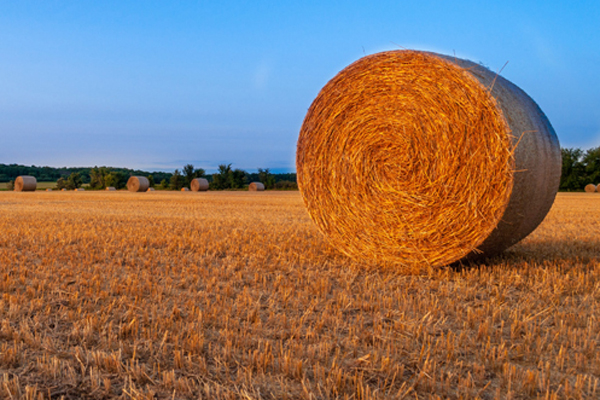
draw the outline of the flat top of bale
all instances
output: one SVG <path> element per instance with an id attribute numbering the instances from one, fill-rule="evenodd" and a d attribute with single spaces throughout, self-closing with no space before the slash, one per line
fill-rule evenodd
<path id="1" fill-rule="evenodd" d="M 305 118 L 298 141 L 297 156 L 298 184 L 310 216 L 334 245 L 344 253 L 369 260 L 398 263 L 408 266 L 423 265 L 444 265 L 459 259 L 476 249 L 496 226 L 506 207 L 512 190 L 514 161 L 508 125 L 490 92 L 464 69 L 435 55 L 413 51 L 390 51 L 365 57 L 347 67 L 326 84 L 312 104 Z"/>

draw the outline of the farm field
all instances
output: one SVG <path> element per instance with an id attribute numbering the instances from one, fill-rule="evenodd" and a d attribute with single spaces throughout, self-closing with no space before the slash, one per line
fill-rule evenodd
<path id="1" fill-rule="evenodd" d="M 298 192 L 221 192 L 187 193 L 70 192 L 0 193 L 0 399 L 190 399 L 330 399 L 449 398 L 453 399 L 600 398 L 600 194 L 559 194 L 549 216 L 533 234 L 498 257 L 467 268 L 447 268 L 407 276 L 390 267 L 352 261 L 329 246 L 310 220 Z"/>

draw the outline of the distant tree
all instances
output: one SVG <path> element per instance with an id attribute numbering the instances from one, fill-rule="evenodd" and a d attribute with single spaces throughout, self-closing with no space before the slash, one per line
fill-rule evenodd
<path id="1" fill-rule="evenodd" d="M 258 176 L 259 180 L 265 187 L 265 189 L 273 189 L 275 186 L 275 177 L 272 173 L 271 175 L 269 168 L 265 169 L 258 168 Z"/>
<path id="2" fill-rule="evenodd" d="M 581 160 L 583 153 L 581 149 L 573 148 L 561 148 L 562 162 L 560 189 L 568 191 L 581 190 L 585 184 L 585 167 Z"/>
<path id="3" fill-rule="evenodd" d="M 171 177 L 169 187 L 170 190 L 179 190 L 184 187 L 185 183 L 185 179 L 177 169 L 176 169 Z"/>
<path id="4" fill-rule="evenodd" d="M 160 184 L 160 188 L 165 190 L 169 188 L 169 181 L 168 183 L 167 179 L 163 179 Z"/>
<path id="5" fill-rule="evenodd" d="M 128 176 L 124 172 L 118 171 L 112 171 L 105 175 L 104 180 L 104 187 L 114 187 L 117 189 L 121 189 L 125 187 L 128 179 Z"/>
<path id="6" fill-rule="evenodd" d="M 218 172 L 212 176 L 213 178 L 209 188 L 213 189 L 220 190 L 226 189 L 231 187 L 231 183 L 230 176 L 232 173 L 231 164 L 222 164 L 218 166 Z"/>
<path id="7" fill-rule="evenodd" d="M 96 166 L 90 170 L 90 188 L 93 189 L 104 189 L 105 187 L 105 176 L 100 169 Z"/>
<path id="8" fill-rule="evenodd" d="M 59 177 L 56 183 L 56 186 L 59 191 L 60 190 L 66 188 L 66 182 L 64 178 L 63 177 Z"/>
<path id="9" fill-rule="evenodd" d="M 154 178 L 152 174 L 151 174 L 146 178 L 148 178 L 150 187 L 154 187 L 155 185 L 155 183 Z"/>
<path id="10" fill-rule="evenodd" d="M 585 166 L 585 172 L 587 177 L 587 181 L 583 184 L 591 183 L 596 184 L 600 183 L 600 145 L 599 147 L 588 149 L 583 156 L 583 160 L 582 161 Z"/>
<path id="11" fill-rule="evenodd" d="M 204 169 L 202 168 L 197 168 L 199 169 L 195 169 L 194 174 L 194 178 L 204 178 L 206 175 L 206 173 Z"/>
<path id="12" fill-rule="evenodd" d="M 188 164 L 183 167 L 183 169 L 184 185 L 189 187 L 190 186 L 193 179 L 197 178 L 201 178 L 205 176 L 205 170 L 201 168 L 195 169 L 193 165 L 192 164 Z"/>
<path id="13" fill-rule="evenodd" d="M 183 167 L 183 171 L 184 185 L 189 186 L 194 178 L 194 171 L 195 173 L 194 167 L 192 164 L 188 164 Z"/>
<path id="14" fill-rule="evenodd" d="M 297 190 L 298 186 L 296 182 L 294 182 L 286 180 L 282 180 L 275 183 L 274 188 L 280 190 Z"/>
<path id="15" fill-rule="evenodd" d="M 66 183 L 66 188 L 70 190 L 73 190 L 80 187 L 83 183 L 83 181 L 80 174 L 76 172 L 74 172 L 67 178 Z"/>
<path id="16" fill-rule="evenodd" d="M 236 189 L 243 188 L 246 183 L 246 172 L 240 169 L 236 169 L 232 171 L 231 170 L 229 181 L 230 179 L 230 187 L 234 189 Z"/>
<path id="17" fill-rule="evenodd" d="M 7 187 L 6 185 L 7 189 L 7 190 L 11 191 L 14 190 L 14 180 L 10 180 L 9 182 L 8 180 Z"/>

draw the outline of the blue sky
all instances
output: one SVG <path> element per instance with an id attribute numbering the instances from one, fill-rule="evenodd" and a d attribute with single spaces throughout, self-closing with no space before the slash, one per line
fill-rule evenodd
<path id="1" fill-rule="evenodd" d="M 501 74 L 526 91 L 542 108 L 555 128 L 563 147 L 600 147 L 600 1 L 504 1 L 500 2 L 386 1 L 246 1 L 0 1 L 0 163 L 69 166 L 107 165 L 154 170 L 172 170 L 188 163 L 211 171 L 224 162 L 248 170 L 267 167 L 278 171 L 293 170 L 297 136 L 306 111 L 322 86 L 344 67 L 364 55 L 400 47 L 446 53 L 480 62 L 496 71 L 508 62 Z"/>

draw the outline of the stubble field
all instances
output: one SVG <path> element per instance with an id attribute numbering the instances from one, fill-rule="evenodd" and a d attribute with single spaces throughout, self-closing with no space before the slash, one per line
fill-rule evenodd
<path id="1" fill-rule="evenodd" d="M 560 194 L 548 217 L 532 235 L 500 256 L 469 268 L 448 268 L 407 276 L 392 268 L 351 261 L 329 246 L 310 221 L 298 192 L 119 193 L 82 192 L 0 193 L 0 399 L 107 399 L 111 398 L 184 399 L 245 399 L 530 398 L 600 398 L 600 194 Z"/>

